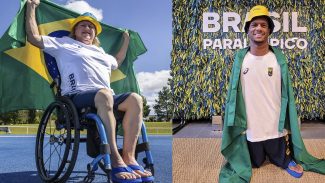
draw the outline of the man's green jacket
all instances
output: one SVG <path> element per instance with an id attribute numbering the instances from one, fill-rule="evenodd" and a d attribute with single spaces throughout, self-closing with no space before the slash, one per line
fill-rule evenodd
<path id="1" fill-rule="evenodd" d="M 221 152 L 227 161 L 227 162 L 222 168 L 219 175 L 219 182 L 224 183 L 232 183 L 249 182 L 252 174 L 252 169 L 249 152 L 248 150 L 245 132 L 247 128 L 246 113 L 240 80 L 241 67 L 245 56 L 249 49 L 250 48 L 241 49 L 237 54 L 236 54 L 231 76 L 230 83 L 228 90 L 227 100 L 224 121 L 224 126 L 223 130 Z M 287 61 L 283 53 L 277 48 L 269 47 L 274 53 L 281 70 L 281 108 L 278 132 L 282 132 L 284 128 L 287 129 L 290 135 L 290 142 L 293 151 L 292 153 L 295 161 L 303 166 L 304 170 L 317 172 L 325 175 L 325 160 L 318 159 L 310 155 L 306 150 L 299 130 L 297 114 L 291 81 L 288 70 Z"/>

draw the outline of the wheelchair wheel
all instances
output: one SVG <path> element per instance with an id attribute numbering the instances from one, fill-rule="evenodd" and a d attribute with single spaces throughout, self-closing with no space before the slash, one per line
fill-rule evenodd
<path id="1" fill-rule="evenodd" d="M 35 156 L 38 173 L 41 178 L 44 182 L 66 182 L 70 175 L 74 167 L 78 154 L 80 135 L 80 131 L 78 115 L 73 103 L 67 97 L 57 97 L 55 102 L 51 103 L 45 111 L 39 125 L 36 141 Z"/>

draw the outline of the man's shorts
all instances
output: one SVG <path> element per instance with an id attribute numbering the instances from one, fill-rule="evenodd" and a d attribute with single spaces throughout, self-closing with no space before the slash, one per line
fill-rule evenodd
<path id="1" fill-rule="evenodd" d="M 248 148 L 250 155 L 252 165 L 255 169 L 261 166 L 267 157 L 268 157 L 271 163 L 283 168 L 287 168 L 290 161 L 292 160 L 292 156 L 290 152 L 289 147 L 287 143 L 286 137 L 287 136 L 258 142 L 251 142 L 247 141 Z"/>
<path id="2" fill-rule="evenodd" d="M 89 90 L 80 92 L 75 94 L 69 95 L 67 95 L 72 101 L 75 105 L 78 111 L 79 111 L 84 108 L 89 108 L 96 109 L 95 104 L 95 100 L 94 102 L 95 96 L 100 89 L 92 89 L 94 90 Z M 120 111 L 118 111 L 118 105 L 125 101 L 125 100 L 131 93 L 129 92 L 127 93 L 120 94 L 116 95 L 113 95 L 114 102 L 113 107 L 115 117 L 118 122 L 122 122 L 121 121 L 123 118 L 124 112 Z"/>

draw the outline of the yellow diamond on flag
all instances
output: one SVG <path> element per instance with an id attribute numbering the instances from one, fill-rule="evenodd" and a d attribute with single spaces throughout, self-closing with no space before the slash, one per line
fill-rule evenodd
<path id="1" fill-rule="evenodd" d="M 24 47 L 7 50 L 5 53 L 6 53 L 17 60 L 31 68 L 50 83 L 52 80 L 46 68 L 43 53 L 40 51 L 41 50 L 30 43 L 28 41 Z M 74 19 L 63 19 L 65 20 L 56 21 L 44 24 L 39 25 L 39 30 L 41 35 L 48 35 L 53 32 L 61 30 L 64 30 L 69 31 L 69 26 L 73 20 Z M 111 78 L 111 82 L 115 82 L 120 80 L 126 78 L 126 75 L 118 69 L 112 72 Z"/>

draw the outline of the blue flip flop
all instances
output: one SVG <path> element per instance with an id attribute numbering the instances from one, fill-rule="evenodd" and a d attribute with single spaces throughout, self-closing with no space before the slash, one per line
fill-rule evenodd
<path id="1" fill-rule="evenodd" d="M 297 164 L 292 160 L 291 160 L 288 166 L 288 168 L 286 168 L 286 171 L 292 176 L 296 178 L 300 178 L 303 174 L 303 172 L 301 173 L 296 172 L 290 169 L 289 170 L 289 166 L 296 166 Z"/>
<path id="2" fill-rule="evenodd" d="M 141 178 L 133 179 L 123 179 L 116 177 L 116 175 L 115 174 L 123 172 L 133 173 L 133 170 L 131 168 L 127 167 L 115 167 L 117 168 L 112 168 L 111 175 L 112 173 L 112 180 L 113 182 L 122 183 L 141 183 L 142 181 L 142 179 Z"/>
<path id="3" fill-rule="evenodd" d="M 133 170 L 141 170 L 139 171 L 144 172 L 145 171 L 143 167 L 139 165 L 129 165 L 127 166 Z M 154 176 L 150 176 L 148 177 L 141 177 L 142 181 L 145 182 L 153 182 L 154 180 Z"/>

